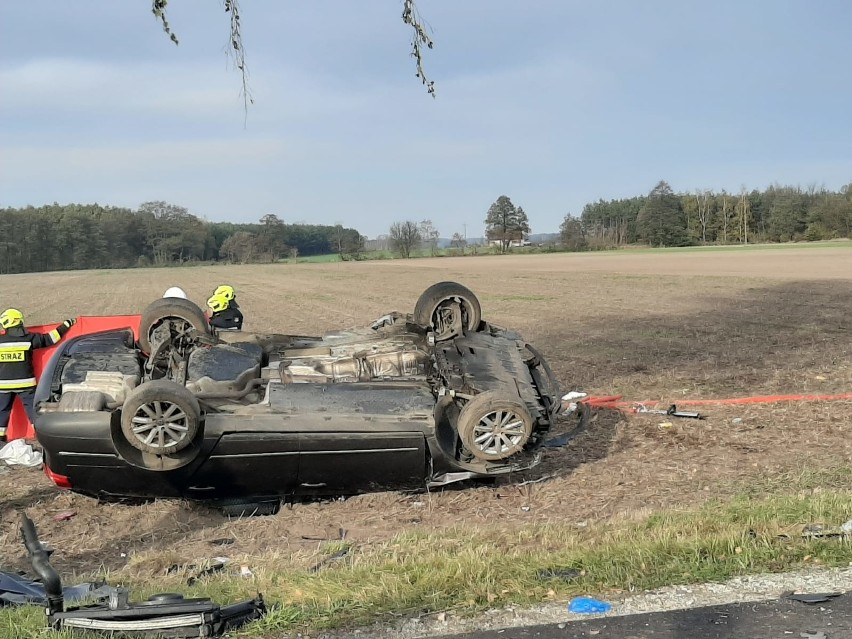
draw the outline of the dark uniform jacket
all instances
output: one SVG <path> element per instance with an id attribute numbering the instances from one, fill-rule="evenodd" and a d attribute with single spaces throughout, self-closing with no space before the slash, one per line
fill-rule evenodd
<path id="1" fill-rule="evenodd" d="M 36 380 L 33 367 L 33 350 L 52 346 L 60 341 L 69 328 L 64 324 L 47 333 L 30 333 L 20 326 L 10 328 L 0 338 L 0 392 L 23 390 L 36 386 Z"/>
<path id="2" fill-rule="evenodd" d="M 241 330 L 243 322 L 243 315 L 237 306 L 230 305 L 227 309 L 212 314 L 210 321 L 210 325 L 219 329 Z"/>

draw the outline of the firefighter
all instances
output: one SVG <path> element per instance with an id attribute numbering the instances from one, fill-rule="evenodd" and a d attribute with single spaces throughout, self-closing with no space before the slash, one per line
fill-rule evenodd
<path id="1" fill-rule="evenodd" d="M 33 422 L 35 417 L 33 403 L 35 393 L 36 381 L 33 365 L 33 350 L 52 346 L 59 342 L 71 327 L 76 323 L 76 319 L 68 319 L 55 329 L 47 333 L 29 333 L 24 326 L 24 319 L 21 311 L 11 308 L 0 314 L 0 324 L 6 333 L 0 336 L 0 439 L 4 438 L 16 394 L 20 398 L 30 421 Z"/>
<path id="2" fill-rule="evenodd" d="M 231 304 L 227 298 L 221 294 L 215 294 L 207 300 L 207 305 L 212 312 L 209 322 L 212 327 L 222 330 L 241 330 L 243 322 L 243 315 L 237 306 Z"/>

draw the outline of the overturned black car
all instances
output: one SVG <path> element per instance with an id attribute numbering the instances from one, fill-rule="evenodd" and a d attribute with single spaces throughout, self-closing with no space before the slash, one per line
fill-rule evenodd
<path id="1" fill-rule="evenodd" d="M 515 332 L 482 321 L 480 302 L 469 289 L 455 282 L 439 282 L 424 291 L 411 314 L 390 313 L 367 327 L 312 337 L 211 331 L 202 310 L 186 299 L 158 299 L 142 314 L 136 340 L 132 328 L 79 336 L 62 345 L 45 368 L 37 390 L 36 436 L 44 451 L 46 473 L 58 486 L 96 497 L 185 498 L 196 500 L 274 500 L 297 495 L 329 496 L 387 489 L 420 489 L 472 478 L 490 477 L 533 467 L 541 460 L 540 444 L 560 412 L 560 395 L 556 379 L 542 355 Z"/>

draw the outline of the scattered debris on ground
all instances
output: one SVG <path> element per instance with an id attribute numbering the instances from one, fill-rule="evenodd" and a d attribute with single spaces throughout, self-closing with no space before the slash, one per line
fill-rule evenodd
<path id="1" fill-rule="evenodd" d="M 608 612 L 612 609 L 612 604 L 589 597 L 574 597 L 568 605 L 568 610 L 575 614 L 604 614 Z"/>
<path id="2" fill-rule="evenodd" d="M 22 574 L 0 571 L 0 607 L 14 605 L 36 605 L 43 606 L 47 604 L 47 598 L 44 585 L 40 582 L 29 578 Z M 86 582 L 73 586 L 67 586 L 62 589 L 62 594 L 65 601 L 74 602 L 80 601 L 101 600 L 108 598 L 114 589 L 101 582 Z"/>
<path id="3" fill-rule="evenodd" d="M 134 603 L 129 600 L 129 591 L 124 588 L 110 589 L 101 603 L 72 608 L 65 608 L 66 600 L 60 577 L 48 560 L 51 553 L 42 546 L 32 520 L 21 513 L 21 531 L 32 566 L 43 585 L 44 601 L 37 602 L 45 606 L 47 626 L 53 630 L 85 630 L 111 636 L 131 631 L 136 636 L 148 635 L 152 637 L 166 635 L 175 639 L 188 639 L 192 637 L 219 637 L 228 631 L 238 628 L 263 616 L 267 610 L 262 596 L 223 607 L 205 598 L 185 599 L 181 594 L 171 593 L 155 595 L 143 602 Z"/>
<path id="4" fill-rule="evenodd" d="M 234 538 L 220 538 L 209 541 L 209 545 L 223 546 L 230 545 L 234 544 L 235 540 Z"/>
<path id="5" fill-rule="evenodd" d="M 823 524 L 807 524 L 802 530 L 802 537 L 811 539 L 826 538 L 840 538 L 844 539 L 852 536 L 852 519 L 839 526 L 831 526 Z"/>
<path id="6" fill-rule="evenodd" d="M 17 439 L 5 444 L 0 450 L 0 460 L 11 466 L 15 465 L 27 467 L 37 467 L 41 465 L 43 461 L 42 452 L 34 450 L 32 446 L 22 439 Z"/>
<path id="7" fill-rule="evenodd" d="M 783 598 L 811 605 L 818 603 L 822 603 L 830 601 L 832 599 L 842 596 L 843 592 L 817 593 L 810 594 L 806 593 L 796 593 L 790 592 L 782 595 Z"/>
<path id="8" fill-rule="evenodd" d="M 77 515 L 77 511 L 64 511 L 57 514 L 53 516 L 53 520 L 58 522 L 61 521 L 67 521 Z"/>
<path id="9" fill-rule="evenodd" d="M 339 560 L 346 556 L 351 551 L 351 545 L 344 548 L 325 558 L 310 568 L 309 572 L 313 573 L 317 572 L 331 563 Z"/>

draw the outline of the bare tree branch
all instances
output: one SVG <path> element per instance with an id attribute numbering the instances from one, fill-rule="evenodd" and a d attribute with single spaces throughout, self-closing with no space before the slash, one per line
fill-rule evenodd
<path id="1" fill-rule="evenodd" d="M 248 86 L 248 71 L 245 58 L 245 53 L 242 41 L 241 28 L 241 12 L 238 0 L 222 0 L 224 11 L 230 14 L 230 26 L 229 43 L 226 48 L 227 54 L 231 58 L 236 69 L 240 70 L 242 83 L 241 94 L 244 101 L 244 109 L 247 116 L 248 104 L 254 104 L 254 100 Z"/>
<path id="2" fill-rule="evenodd" d="M 241 32 L 241 9 L 238 0 L 221 0 L 224 11 L 230 16 L 229 33 L 229 40 L 226 46 L 226 53 L 240 73 L 242 82 L 241 90 L 246 116 L 249 104 L 255 104 L 248 83 L 248 70 Z M 433 98 L 435 97 L 435 83 L 427 78 L 423 64 L 423 47 L 433 49 L 433 43 L 427 32 L 428 25 L 422 18 L 417 9 L 415 0 L 403 0 L 404 4 L 402 16 L 403 22 L 412 28 L 411 51 L 410 55 L 415 59 L 416 75 Z M 165 32 L 175 44 L 179 44 L 178 38 L 169 25 L 166 15 L 169 0 L 151 0 L 152 13 L 161 23 Z"/>
<path id="3" fill-rule="evenodd" d="M 404 7 L 402 16 L 403 22 L 411 27 L 413 31 L 411 43 L 412 47 L 411 51 L 411 55 L 415 60 L 417 72 L 416 75 L 421 81 L 426 88 L 428 93 L 434 98 L 435 96 L 435 87 L 433 81 L 428 80 L 422 63 L 423 45 L 430 49 L 433 49 L 433 43 L 424 26 L 424 22 L 416 8 L 415 0 L 404 0 Z"/>

